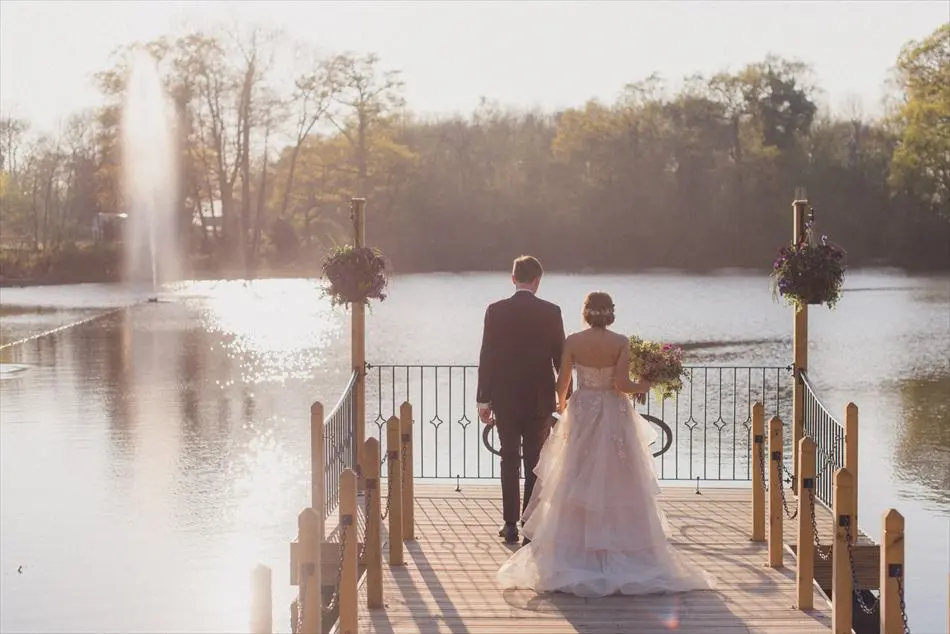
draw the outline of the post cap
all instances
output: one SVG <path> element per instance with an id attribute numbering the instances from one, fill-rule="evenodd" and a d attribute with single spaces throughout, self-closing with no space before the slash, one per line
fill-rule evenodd
<path id="1" fill-rule="evenodd" d="M 905 523 L 905 520 L 902 514 L 895 509 L 891 508 L 883 514 L 883 526 L 886 531 L 903 531 Z"/>
<path id="2" fill-rule="evenodd" d="M 314 509 L 310 507 L 307 507 L 300 512 L 298 516 L 298 527 L 311 526 L 316 526 L 319 521 L 319 517 Z"/>
<path id="3" fill-rule="evenodd" d="M 845 468 L 836 469 L 834 476 L 834 485 L 837 487 L 852 487 L 854 483 L 854 478 L 852 473 Z"/>

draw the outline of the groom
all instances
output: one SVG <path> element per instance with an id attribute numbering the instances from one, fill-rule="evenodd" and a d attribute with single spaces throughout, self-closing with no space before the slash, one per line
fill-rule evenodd
<path id="1" fill-rule="evenodd" d="M 565 335 L 560 307 L 535 297 L 543 272 L 540 262 L 532 256 L 522 256 L 514 260 L 512 275 L 515 291 L 512 296 L 489 305 L 486 311 L 478 372 L 477 398 L 480 418 L 484 424 L 497 426 L 500 443 L 504 527 L 498 533 L 508 543 L 517 543 L 519 535 L 518 522 L 529 501 L 536 479 L 534 472 L 542 446 L 551 430 L 552 414 L 556 409 L 556 371 L 559 367 Z M 519 452 L 523 460 L 525 480 L 524 503 L 520 505 Z"/>

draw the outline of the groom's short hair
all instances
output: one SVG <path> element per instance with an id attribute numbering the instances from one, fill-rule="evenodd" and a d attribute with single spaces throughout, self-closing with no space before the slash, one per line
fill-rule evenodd
<path id="1" fill-rule="evenodd" d="M 516 282 L 522 284 L 526 284 L 540 278 L 543 273 L 543 269 L 538 259 L 529 255 L 522 255 L 514 260 L 513 265 L 512 274 Z"/>

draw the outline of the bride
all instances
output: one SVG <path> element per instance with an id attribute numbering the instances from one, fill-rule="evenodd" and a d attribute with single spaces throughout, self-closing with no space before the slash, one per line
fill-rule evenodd
<path id="1" fill-rule="evenodd" d="M 541 592 L 561 591 L 585 597 L 675 592 L 712 588 L 712 579 L 670 547 L 664 529 L 664 522 L 656 500 L 659 490 L 648 445 L 655 438 L 648 423 L 635 410 L 627 394 L 646 393 L 650 383 L 629 380 L 629 343 L 626 337 L 607 328 L 614 322 L 614 304 L 608 293 L 593 292 L 584 300 L 583 317 L 589 327 L 566 338 L 558 381 L 558 409 L 562 416 L 543 448 L 535 472 L 538 479 L 527 510 L 523 533 L 530 541 L 507 560 L 497 574 L 501 588 L 526 588 Z M 578 387 L 565 407 L 572 368 L 577 369 Z"/>

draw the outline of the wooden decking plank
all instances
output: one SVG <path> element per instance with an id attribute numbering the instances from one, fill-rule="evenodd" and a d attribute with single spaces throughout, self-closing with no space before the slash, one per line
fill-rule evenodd
<path id="1" fill-rule="evenodd" d="M 502 509 L 498 484 L 451 486 L 416 482 L 416 542 L 406 542 L 405 566 L 393 568 L 384 563 L 384 610 L 366 610 L 364 593 L 360 600 L 360 632 L 384 634 L 501 634 L 514 631 L 520 634 L 603 633 L 629 632 L 633 622 L 638 633 L 727 634 L 814 634 L 830 631 L 830 607 L 816 596 L 816 610 L 806 614 L 794 609 L 794 559 L 787 555 L 785 569 L 775 570 L 765 567 L 766 545 L 749 543 L 750 499 L 749 489 L 704 488 L 698 496 L 693 488 L 667 488 L 659 498 L 672 530 L 670 542 L 688 558 L 714 575 L 719 586 L 716 591 L 628 597 L 583 598 L 560 594 L 540 595 L 524 590 L 499 590 L 494 574 L 512 551 L 495 536 Z M 817 507 L 820 531 L 827 530 L 830 542 L 831 518 L 825 509 Z M 785 541 L 794 540 L 793 521 L 785 522 Z"/>

